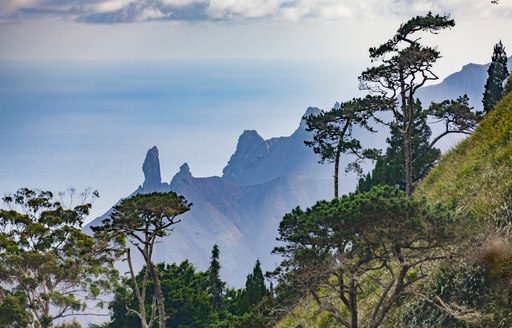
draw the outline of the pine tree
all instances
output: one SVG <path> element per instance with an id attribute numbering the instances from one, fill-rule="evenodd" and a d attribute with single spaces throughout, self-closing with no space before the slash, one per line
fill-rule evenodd
<path id="1" fill-rule="evenodd" d="M 391 126 L 390 135 L 387 139 L 388 147 L 385 154 L 377 160 L 376 165 L 372 172 L 360 179 L 357 189 L 360 191 L 369 191 L 373 186 L 380 185 L 390 185 L 405 190 L 405 173 L 403 147 L 403 136 L 397 128 Z M 417 100 L 415 106 L 416 116 L 412 124 L 411 139 L 413 184 L 422 179 L 433 166 L 440 155 L 440 151 L 436 148 L 430 146 L 429 139 L 431 136 L 431 130 L 427 123 L 427 113 L 421 110 L 421 103 Z"/>
<path id="2" fill-rule="evenodd" d="M 220 270 L 221 266 L 219 261 L 219 257 L 220 253 L 219 248 L 217 244 L 213 246 L 211 259 L 210 266 L 208 270 L 209 278 L 208 288 L 208 292 L 213 309 L 220 313 L 223 305 L 223 295 L 225 287 L 225 282 L 222 281 L 220 277 Z"/>
<path id="3" fill-rule="evenodd" d="M 488 78 L 486 83 L 482 101 L 485 113 L 488 113 L 501 98 L 504 93 L 504 81 L 508 78 L 507 57 L 504 46 L 500 40 L 494 47 L 491 64 L 489 65 L 488 72 Z"/>
<path id="4" fill-rule="evenodd" d="M 268 295 L 267 289 L 265 285 L 264 278 L 261 268 L 261 264 L 258 259 L 252 273 L 247 276 L 245 287 L 245 292 L 242 298 L 239 310 L 241 314 L 248 312 L 251 310 L 262 301 L 264 297 Z"/>
<path id="5" fill-rule="evenodd" d="M 405 189 L 408 196 L 412 196 L 414 171 L 412 161 L 412 128 L 413 120 L 417 116 L 415 107 L 416 91 L 430 81 L 438 80 L 438 76 L 432 72 L 432 67 L 440 57 L 440 52 L 434 47 L 426 46 L 420 43 L 421 37 L 417 37 L 415 33 L 421 32 L 436 34 L 441 30 L 453 27 L 456 23 L 447 15 L 433 15 L 430 11 L 427 15 L 414 17 L 400 26 L 395 35 L 386 42 L 377 47 L 370 48 L 370 59 L 381 63 L 364 71 L 359 78 L 360 82 L 360 88 L 370 91 L 372 95 L 377 95 L 387 98 L 392 105 L 383 109 L 392 112 L 393 116 L 391 120 L 380 120 L 384 125 L 396 127 L 402 135 L 403 144 Z"/>

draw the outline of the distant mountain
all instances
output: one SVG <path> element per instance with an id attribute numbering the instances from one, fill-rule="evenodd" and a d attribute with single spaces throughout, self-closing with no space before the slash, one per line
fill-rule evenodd
<path id="1" fill-rule="evenodd" d="M 145 177 L 144 183 L 131 194 L 146 193 L 157 191 L 174 191 L 182 195 L 193 204 L 192 209 L 181 217 L 183 221 L 175 226 L 175 230 L 157 246 L 154 255 L 155 261 L 176 262 L 188 259 L 201 269 L 206 269 L 210 260 L 211 250 L 214 244 L 218 244 L 221 252 L 222 275 L 231 285 L 242 286 L 246 277 L 258 258 L 266 269 L 273 269 L 279 260 L 271 255 L 271 250 L 275 247 L 278 226 L 283 216 L 297 206 L 305 207 L 314 204 L 318 200 L 332 197 L 332 165 L 318 163 L 318 157 L 303 144 L 311 135 L 305 131 L 305 123 L 302 121 L 293 135 L 265 140 L 255 131 L 246 131 L 240 136 L 235 152 L 224 169 L 222 178 L 217 176 L 202 178 L 194 178 L 187 163 L 181 166 L 178 172 L 169 183 L 161 182 L 158 148 L 154 147 L 148 151 L 142 167 Z M 90 233 L 90 226 L 99 225 L 109 212 L 88 224 L 83 230 Z M 305 115 L 319 113 L 319 108 L 308 108 Z M 138 259 L 138 268 L 142 266 L 142 259 Z"/>
<path id="2" fill-rule="evenodd" d="M 482 101 L 484 89 L 487 78 L 487 71 L 490 64 L 483 64 L 485 65 L 469 63 L 471 64 L 464 65 L 460 71 L 452 74 L 447 77 L 440 83 L 435 85 L 424 87 L 418 90 L 417 96 L 422 102 L 424 107 L 428 107 L 432 101 L 436 102 L 440 102 L 447 99 L 455 99 L 460 96 L 467 94 L 470 100 L 470 105 L 480 112 L 483 108 Z M 512 68 L 512 55 L 508 60 L 508 65 L 510 71 Z"/>
<path id="3" fill-rule="evenodd" d="M 223 170 L 223 178 L 233 183 L 240 185 L 245 185 L 261 183 L 277 178 L 283 175 L 291 174 L 311 176 L 313 172 L 310 170 L 318 171 L 317 158 L 312 152 L 312 150 L 304 145 L 304 140 L 309 139 L 309 134 L 305 130 L 305 122 L 303 120 L 297 129 L 291 136 L 274 138 L 265 141 L 256 131 L 246 131 L 240 136 L 236 150 L 229 161 L 227 166 Z M 317 108 L 309 107 L 304 116 L 317 115 L 321 111 Z M 320 174 L 325 174 L 327 170 L 321 170 L 315 173 L 316 178 Z M 328 172 L 324 178 L 332 176 L 332 172 Z"/>
<path id="4" fill-rule="evenodd" d="M 177 262 L 188 259 L 202 269 L 206 269 L 209 263 L 211 248 L 218 243 L 221 253 L 222 275 L 232 286 L 242 286 L 256 259 L 260 259 L 265 269 L 273 269 L 279 260 L 271 255 L 271 251 L 277 243 L 275 239 L 279 223 L 284 215 L 297 206 L 306 207 L 321 199 L 332 198 L 332 164 L 318 164 L 318 156 L 303 143 L 312 137 L 306 130 L 303 119 L 293 135 L 265 140 L 254 130 L 244 131 L 240 137 L 235 151 L 223 171 L 223 175 L 203 178 L 194 177 L 188 165 L 184 163 L 169 183 L 161 181 L 159 156 L 157 147 L 149 149 L 142 167 L 146 180 L 130 195 L 160 191 L 176 191 L 194 204 L 191 210 L 182 216 L 182 222 L 176 225 L 171 235 L 158 244 L 154 256 L 156 261 Z M 441 101 L 445 99 L 454 99 L 463 94 L 468 94 L 472 105 L 479 111 L 482 107 L 481 100 L 487 75 L 487 65 L 467 64 L 459 71 L 449 76 L 439 84 L 426 87 L 417 92 L 425 107 L 432 101 Z M 353 190 L 356 183 L 354 176 L 348 179 L 342 178 L 341 185 L 343 193 Z M 109 215 L 109 211 L 86 226 L 83 231 L 90 232 L 90 226 L 101 224 L 102 219 Z M 309 107 L 304 116 L 320 113 L 318 108 Z M 372 146 L 379 142 L 372 136 Z M 138 259 L 138 268 L 142 266 L 142 259 Z M 359 137 L 369 139 L 368 134 Z M 508 64 L 512 67 L 512 57 Z"/>

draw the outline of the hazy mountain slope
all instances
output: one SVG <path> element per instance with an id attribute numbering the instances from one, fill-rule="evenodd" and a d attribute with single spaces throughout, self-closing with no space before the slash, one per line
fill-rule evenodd
<path id="1" fill-rule="evenodd" d="M 245 278 L 259 257 L 264 269 L 273 269 L 278 261 L 270 254 L 276 244 L 277 228 L 283 216 L 296 206 L 308 207 L 318 200 L 332 197 L 331 185 L 332 165 L 324 165 L 318 164 L 316 155 L 303 143 L 310 136 L 304 129 L 304 121 L 291 136 L 264 140 L 254 131 L 245 131 L 239 139 L 237 148 L 229 163 L 224 170 L 224 177 L 194 178 L 187 163 L 183 164 L 169 183 L 161 182 L 158 148 L 154 147 L 148 151 L 142 168 L 146 179 L 132 194 L 160 191 L 174 191 L 182 195 L 193 204 L 192 209 L 180 217 L 183 221 L 176 225 L 172 234 L 157 245 L 154 255 L 156 261 L 177 262 L 187 259 L 202 269 L 206 269 L 210 260 L 211 250 L 214 244 L 218 244 L 221 252 L 222 276 L 232 285 L 240 286 L 245 282 Z M 90 232 L 90 226 L 99 225 L 109 212 L 84 227 L 84 231 Z M 310 107 L 306 114 L 319 111 Z M 138 258 L 136 267 L 141 267 L 142 259 Z"/>
<path id="2" fill-rule="evenodd" d="M 482 102 L 484 88 L 487 78 L 487 72 L 489 64 L 483 64 L 485 65 L 469 63 L 471 64 L 464 65 L 460 71 L 452 74 L 447 77 L 440 83 L 435 85 L 424 87 L 418 90 L 417 96 L 422 102 L 424 107 L 428 107 L 432 101 L 436 102 L 440 102 L 446 99 L 454 99 L 465 94 L 469 96 L 471 105 L 477 110 L 482 110 L 483 107 Z M 509 70 L 512 69 L 512 55 L 508 60 L 508 64 Z"/>
<path id="3" fill-rule="evenodd" d="M 304 140 L 310 139 L 309 134 L 305 130 L 305 124 L 302 120 L 300 125 L 297 129 L 291 136 L 275 138 L 265 140 L 254 131 L 247 130 L 240 136 L 236 150 L 229 161 L 227 166 L 223 170 L 223 178 L 236 184 L 245 185 L 262 183 L 284 175 L 290 174 L 321 177 L 325 178 L 332 176 L 331 168 L 327 166 L 318 166 L 318 156 L 313 153 L 312 150 L 304 145 Z M 318 108 L 311 107 L 306 110 L 305 116 L 321 112 Z"/>

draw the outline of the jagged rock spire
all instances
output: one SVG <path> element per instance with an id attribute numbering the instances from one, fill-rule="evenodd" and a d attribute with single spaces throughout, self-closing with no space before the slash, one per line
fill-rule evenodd
<path id="1" fill-rule="evenodd" d="M 142 168 L 145 178 L 143 185 L 144 191 L 153 191 L 158 190 L 161 186 L 161 175 L 158 150 L 156 146 L 155 146 L 148 150 L 148 151 L 144 162 Z"/>

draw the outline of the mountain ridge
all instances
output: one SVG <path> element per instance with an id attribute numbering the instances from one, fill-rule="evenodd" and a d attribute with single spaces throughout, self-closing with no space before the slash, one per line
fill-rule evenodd
<path id="1" fill-rule="evenodd" d="M 270 254 L 276 243 L 277 229 L 280 221 L 285 214 L 297 206 L 309 206 L 318 200 L 330 197 L 331 190 L 330 185 L 331 165 L 320 165 L 316 155 L 303 144 L 311 134 L 305 131 L 305 124 L 302 119 L 298 128 L 289 136 L 273 138 L 265 140 L 254 130 L 245 130 L 240 137 L 235 151 L 227 165 L 223 176 L 201 177 L 194 177 L 188 164 L 184 162 L 169 183 L 161 181 L 158 147 L 154 146 L 148 150 L 142 168 L 144 175 L 144 181 L 130 196 L 140 193 L 175 191 L 194 204 L 190 211 L 180 216 L 183 221 L 176 225 L 170 236 L 164 238 L 155 248 L 154 258 L 156 262 L 179 262 L 187 259 L 203 270 L 209 266 L 211 248 L 218 243 L 221 252 L 222 274 L 231 285 L 242 286 L 248 273 L 258 258 L 266 268 L 271 269 L 279 260 Z M 90 227 L 101 224 L 102 219 L 110 215 L 110 211 L 85 226 L 84 231 L 91 233 Z M 142 259 L 135 258 L 135 267 L 140 268 L 143 263 Z M 308 108 L 306 115 L 320 110 Z"/>

